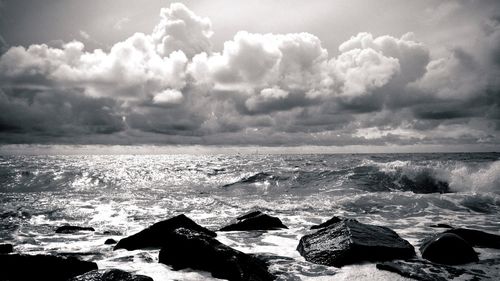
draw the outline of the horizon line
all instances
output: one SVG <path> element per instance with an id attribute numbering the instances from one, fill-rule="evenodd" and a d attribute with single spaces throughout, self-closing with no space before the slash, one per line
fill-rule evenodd
<path id="1" fill-rule="evenodd" d="M 303 145 L 299 146 L 267 146 L 245 145 L 238 146 L 234 145 L 175 145 L 167 144 L 164 145 L 158 144 L 124 145 L 110 144 L 0 144 L 0 155 L 121 155 L 127 155 L 136 154 L 143 155 L 164 154 L 168 155 L 181 154 L 242 154 L 246 155 L 251 154 L 386 154 L 409 153 L 500 153 L 500 145 L 358 145 L 336 146 Z"/>

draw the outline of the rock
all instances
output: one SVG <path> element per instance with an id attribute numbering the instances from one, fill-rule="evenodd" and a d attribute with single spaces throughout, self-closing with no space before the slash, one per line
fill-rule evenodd
<path id="1" fill-rule="evenodd" d="M 424 260 L 411 259 L 413 260 L 401 261 L 391 261 L 380 263 L 376 265 L 377 269 L 384 270 L 396 273 L 404 277 L 425 281 L 445 281 L 454 279 L 460 276 L 462 280 L 482 280 L 485 278 L 489 279 L 482 270 L 475 268 L 458 268 L 446 265 L 432 263 Z M 463 277 L 469 277 L 467 278 L 462 278 Z"/>
<path id="2" fill-rule="evenodd" d="M 307 261 L 319 264 L 340 267 L 345 265 L 368 261 L 383 261 L 395 259 L 404 259 L 413 257 L 415 253 L 413 246 L 407 241 L 403 239 L 394 231 L 386 227 L 363 224 L 351 219 L 345 219 L 321 229 L 314 233 L 302 237 L 297 248 L 299 252 Z"/>
<path id="3" fill-rule="evenodd" d="M 222 231 L 235 231 L 258 230 L 276 230 L 280 229 L 287 228 L 281 221 L 279 218 L 268 215 L 259 211 L 255 211 L 244 215 L 237 218 L 237 222 L 224 227 L 219 230 Z"/>
<path id="4" fill-rule="evenodd" d="M 11 244 L 0 244 L 0 254 L 7 254 L 13 252 L 13 245 Z"/>
<path id="5" fill-rule="evenodd" d="M 318 229 L 326 227 L 332 224 L 337 223 L 343 220 L 344 220 L 344 218 L 336 216 L 333 216 L 332 218 L 318 225 L 314 225 L 310 228 L 311 230 L 316 229 Z"/>
<path id="6" fill-rule="evenodd" d="M 82 275 L 77 276 L 67 281 L 153 281 L 153 279 L 147 276 L 142 275 L 138 275 L 132 274 L 122 270 L 116 269 L 111 269 L 103 272 L 96 270 L 88 272 Z"/>
<path id="7" fill-rule="evenodd" d="M 58 227 L 55 232 L 58 233 L 67 234 L 71 234 L 80 231 L 95 231 L 95 229 L 91 227 L 85 227 L 69 225 L 63 225 L 65 226 Z"/>
<path id="8" fill-rule="evenodd" d="M 165 237 L 174 230 L 181 227 L 204 233 L 215 238 L 216 233 L 205 228 L 199 225 L 183 214 L 182 214 L 157 223 L 131 236 L 121 239 L 114 248 L 114 250 L 121 249 L 134 250 L 148 248 L 160 248 L 164 246 L 167 241 Z"/>
<path id="9" fill-rule="evenodd" d="M 116 243 L 118 242 L 115 240 L 110 238 L 110 239 L 105 240 L 104 244 L 107 245 L 117 244 Z"/>
<path id="10" fill-rule="evenodd" d="M 64 281 L 75 276 L 97 269 L 97 265 L 92 262 L 84 261 L 74 258 L 66 258 L 48 255 L 31 255 L 11 254 L 9 255 L 0 255 L 0 280 L 18 281 L 39 280 Z"/>
<path id="11" fill-rule="evenodd" d="M 105 232 L 104 230 L 102 234 L 105 235 L 121 235 L 123 234 L 119 231 L 115 230 L 106 230 Z"/>
<path id="12" fill-rule="evenodd" d="M 446 228 L 453 229 L 453 227 L 447 224 L 441 223 L 437 223 L 439 224 L 435 224 L 429 225 L 429 227 L 436 228 Z"/>
<path id="13" fill-rule="evenodd" d="M 452 265 L 462 264 L 477 261 L 479 260 L 477 254 L 469 243 L 468 243 L 458 235 L 451 233 L 443 233 L 435 236 L 423 243 L 420 249 L 423 258 L 436 263 Z"/>
<path id="14" fill-rule="evenodd" d="M 275 278 L 272 274 L 268 272 L 266 263 L 254 257 L 234 249 L 221 243 L 209 235 L 188 229 L 182 228 L 178 228 L 169 235 L 169 242 L 161 250 L 159 254 L 159 262 L 165 264 L 172 266 L 174 270 L 178 270 L 188 268 L 210 272 L 213 277 L 235 281 L 259 281 L 274 280 Z"/>
<path id="15" fill-rule="evenodd" d="M 476 247 L 491 248 L 500 249 L 500 235 L 491 234 L 482 231 L 462 228 L 456 228 L 445 231 L 445 233 L 451 233 L 455 234 L 459 236 L 466 241 L 472 246 Z"/>

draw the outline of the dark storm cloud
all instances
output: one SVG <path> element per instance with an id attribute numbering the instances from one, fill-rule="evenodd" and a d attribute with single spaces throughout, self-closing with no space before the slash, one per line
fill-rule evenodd
<path id="1" fill-rule="evenodd" d="M 1 55 L 7 51 L 9 47 L 7 43 L 4 38 L 0 35 L 0 55 Z"/>
<path id="2" fill-rule="evenodd" d="M 457 39 L 457 44 L 435 52 L 410 32 L 401 36 L 379 35 L 363 32 L 346 39 L 339 47 L 337 55 L 331 54 L 322 46 L 320 38 L 310 33 L 264 34 L 241 31 L 225 43 L 221 52 L 214 52 L 210 38 L 213 34 L 210 19 L 196 15 L 181 3 L 161 10 L 160 21 L 150 34 L 137 33 L 105 50 L 87 50 L 85 44 L 78 41 L 38 44 L 8 48 L 0 58 L 0 131 L 2 142 L 143 143 L 246 145 L 326 145 L 444 143 L 498 143 L 500 139 L 499 92 L 500 25 L 494 11 L 476 7 L 480 14 L 471 28 L 476 40 Z M 466 9 L 479 4 L 464 2 L 440 5 L 438 17 L 428 19 L 436 23 L 458 15 L 467 15 Z M 81 29 L 79 37 L 88 41 L 92 37 Z"/>
<path id="3" fill-rule="evenodd" d="M 0 94 L 0 133 L 15 135 L 32 135 L 37 142 L 37 136 L 54 137 L 72 135 L 76 136 L 88 134 L 110 134 L 122 130 L 124 125 L 121 118 L 116 111 L 118 107 L 115 101 L 111 99 L 86 97 L 79 91 L 74 90 L 68 91 L 40 90 L 32 89 L 4 89 Z"/>

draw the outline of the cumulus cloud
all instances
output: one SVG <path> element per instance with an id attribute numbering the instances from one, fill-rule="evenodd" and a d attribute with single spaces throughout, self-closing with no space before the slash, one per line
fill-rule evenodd
<path id="1" fill-rule="evenodd" d="M 183 99 L 183 95 L 182 95 L 181 91 L 168 89 L 164 91 L 157 94 L 153 97 L 153 102 L 154 104 L 163 105 L 173 105 L 181 103 Z"/>
<path id="2" fill-rule="evenodd" d="M 361 49 L 357 48 L 343 53 L 337 58 L 331 61 L 331 66 L 335 75 L 342 84 L 342 93 L 348 95 L 361 95 L 383 86 L 397 73 L 400 71 L 400 65 L 398 59 L 391 57 L 387 57 L 371 48 Z"/>
<path id="3" fill-rule="evenodd" d="M 161 19 L 159 23 L 155 28 L 151 36 L 156 46 L 158 52 L 162 55 L 167 55 L 174 51 L 183 51 L 189 58 L 201 52 L 210 52 L 211 48 L 211 43 L 209 39 L 213 33 L 211 29 L 211 23 L 209 19 L 200 17 L 195 14 L 182 4 L 178 3 L 174 3 L 168 8 L 162 8 L 160 13 Z"/>
<path id="4" fill-rule="evenodd" d="M 264 107 L 275 104 L 278 105 L 283 103 L 281 102 L 289 96 L 289 92 L 283 90 L 278 88 L 266 88 L 261 91 L 260 94 L 253 96 L 246 100 L 245 105 L 248 110 L 252 112 L 262 110 Z"/>
<path id="5" fill-rule="evenodd" d="M 400 74 L 398 77 L 402 83 L 407 83 L 415 80 L 419 78 L 425 73 L 425 69 L 430 57 L 429 52 L 425 45 L 414 40 L 414 35 L 411 33 L 407 33 L 400 38 L 396 38 L 388 35 L 381 36 L 374 38 L 372 34 L 368 33 L 359 33 L 359 34 L 351 38 L 339 46 L 339 50 L 342 52 L 346 52 L 357 49 L 370 49 L 375 51 L 386 57 L 397 59 L 400 66 Z"/>
<path id="6" fill-rule="evenodd" d="M 108 135 L 111 142 L 151 142 L 193 144 L 340 145 L 356 144 L 425 143 L 454 141 L 494 143 L 500 139 L 500 101 L 499 97 L 500 41 L 500 23 L 495 17 L 488 18 L 481 27 L 476 45 L 471 49 L 466 46 L 455 46 L 442 55 L 433 57 L 432 51 L 410 32 L 399 37 L 363 32 L 349 38 L 338 47 L 338 54 L 328 54 L 318 37 L 310 33 L 264 34 L 241 31 L 225 43 L 220 51 L 213 51 L 210 39 L 213 33 L 209 19 L 196 15 L 182 4 L 175 3 L 160 11 L 160 21 L 150 34 L 137 33 L 105 50 L 87 51 L 83 42 L 73 41 L 56 46 L 48 44 L 8 47 L 0 59 L 0 131 L 5 135 L 4 142 L 69 141 L 78 142 L 83 135 Z"/>

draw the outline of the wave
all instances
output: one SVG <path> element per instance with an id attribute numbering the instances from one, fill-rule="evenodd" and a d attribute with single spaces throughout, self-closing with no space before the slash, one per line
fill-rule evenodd
<path id="1" fill-rule="evenodd" d="M 333 156 L 325 155 L 315 156 L 303 155 L 282 157 L 242 158 L 228 157 L 217 162 L 205 161 L 205 158 L 188 160 L 173 158 L 132 158 L 109 157 L 69 158 L 60 157 L 44 158 L 24 158 L 14 157 L 0 161 L 0 192 L 18 192 L 63 191 L 93 192 L 97 190 L 130 190 L 147 192 L 167 190 L 177 188 L 190 192 L 222 192 L 234 190 L 244 193 L 276 193 L 287 192 L 298 195 L 303 195 L 326 192 L 336 195 L 354 192 L 375 192 L 410 191 L 415 193 L 488 192 L 500 194 L 500 160 L 479 155 L 396 155 L 357 155 Z"/>
<path id="2" fill-rule="evenodd" d="M 280 169 L 269 171 L 245 174 L 237 180 L 222 186 L 226 190 L 237 188 L 247 192 L 281 192 L 310 193 L 340 189 L 362 190 L 372 192 L 407 191 L 424 194 L 428 193 L 487 192 L 500 193 L 500 161 L 488 162 L 444 161 L 435 160 L 425 161 L 411 160 L 403 161 L 377 162 L 365 159 L 353 167 L 336 170 L 322 169 L 304 170 L 308 167 L 299 167 L 294 170 Z"/>
<path id="3" fill-rule="evenodd" d="M 438 161 L 417 162 L 409 161 L 396 161 L 385 163 L 372 162 L 367 165 L 376 167 L 381 172 L 383 177 L 387 177 L 386 181 L 390 180 L 393 185 L 393 188 L 406 191 L 413 191 L 417 193 L 446 192 L 489 192 L 500 193 L 500 160 L 495 162 L 483 163 L 471 163 L 451 161 L 442 162 Z"/>

